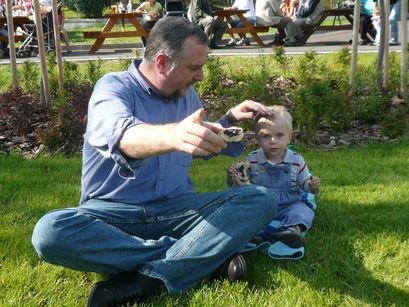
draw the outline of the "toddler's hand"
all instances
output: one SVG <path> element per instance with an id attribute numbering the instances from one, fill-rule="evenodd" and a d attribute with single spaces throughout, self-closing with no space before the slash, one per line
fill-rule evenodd
<path id="1" fill-rule="evenodd" d="M 320 179 L 319 177 L 311 176 L 310 177 L 308 181 L 308 184 L 310 191 L 315 192 L 313 193 L 318 192 L 320 185 Z"/>

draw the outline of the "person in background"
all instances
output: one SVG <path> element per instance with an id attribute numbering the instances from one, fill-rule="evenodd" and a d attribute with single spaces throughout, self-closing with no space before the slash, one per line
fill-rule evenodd
<path id="1" fill-rule="evenodd" d="M 401 0 L 390 0 L 390 12 L 389 21 L 390 33 L 390 37 L 388 40 L 390 45 L 398 45 L 399 39 L 399 22 L 401 18 Z M 376 36 L 374 41 L 371 45 L 379 46 L 380 38 L 380 33 L 379 12 L 378 3 L 375 1 L 374 3 L 372 23 L 375 28 L 376 32 Z"/>
<path id="2" fill-rule="evenodd" d="M 288 46 L 296 46 L 303 45 L 302 39 L 304 34 L 302 28 L 304 26 L 308 26 L 317 24 L 320 20 L 322 16 L 324 10 L 320 0 L 307 0 L 303 1 L 300 1 L 298 9 L 296 11 L 294 16 L 292 17 L 295 27 L 292 27 L 286 34 L 296 38 L 292 41 L 289 40 L 286 44 Z"/>
<path id="3" fill-rule="evenodd" d="M 268 227 L 264 229 L 263 239 L 269 240 L 280 241 L 293 248 L 298 248 L 304 246 L 304 234 L 310 229 L 315 215 L 313 210 L 302 199 L 302 192 L 318 194 L 320 183 L 320 179 L 311 175 L 306 163 L 301 155 L 288 148 L 292 138 L 292 118 L 284 106 L 275 105 L 270 107 L 274 114 L 273 116 L 265 116 L 261 115 L 256 117 L 254 130 L 259 148 L 248 155 L 249 171 L 248 177 L 251 184 L 260 185 L 266 187 L 276 200 L 278 204 L 277 216 L 273 219 L 281 221 L 281 232 L 269 232 Z M 227 170 L 228 180 L 233 186 L 239 182 L 235 179 L 239 170 L 232 164 Z"/>
<path id="4" fill-rule="evenodd" d="M 374 0 L 361 0 L 361 5 L 360 28 L 360 39 L 359 44 L 362 45 L 367 45 L 374 42 L 373 41 L 373 40 L 376 36 L 376 31 L 374 26 L 372 22 L 374 4 Z"/>
<path id="5" fill-rule="evenodd" d="M 283 15 L 280 7 L 281 3 L 280 0 L 256 0 L 256 26 L 264 26 L 277 28 L 278 32 L 275 36 L 274 40 L 270 43 L 273 45 L 283 45 L 286 37 L 289 41 L 294 42 L 296 41 L 296 38 L 291 34 L 296 32 L 291 18 Z"/>
<path id="6" fill-rule="evenodd" d="M 247 10 L 247 12 L 243 14 L 243 15 L 251 25 L 254 25 L 255 21 L 255 9 L 254 5 L 253 0 L 236 0 L 232 5 L 231 7 L 224 8 L 227 10 L 231 9 L 232 10 Z M 238 42 L 234 39 L 233 35 L 231 35 L 232 37 L 226 45 L 229 46 L 235 46 L 250 45 L 249 39 L 247 38 L 245 33 L 239 35 L 241 39 Z M 232 27 L 244 27 L 244 26 L 243 22 L 239 19 L 233 19 L 230 23 Z"/>
<path id="7" fill-rule="evenodd" d="M 294 17 L 297 10 L 299 4 L 299 0 L 282 0 L 280 7 L 282 11 L 284 16 L 289 16 L 287 17 L 293 18 Z"/>
<path id="8" fill-rule="evenodd" d="M 258 102 L 246 100 L 233 107 L 215 123 L 207 121 L 203 106 L 192 84 L 203 80 L 203 68 L 207 60 L 209 39 L 200 27 L 184 18 L 167 17 L 159 20 L 150 32 L 142 61 L 134 60 L 126 72 L 110 72 L 96 83 L 89 102 L 87 127 L 84 136 L 81 197 L 79 206 L 51 211 L 40 219 L 34 228 L 32 239 L 33 246 L 41 258 L 47 262 L 81 271 L 94 272 L 109 275 L 108 280 L 98 282 L 92 286 L 87 303 L 87 307 L 116 306 L 142 300 L 167 288 L 169 292 L 178 293 L 191 288 L 220 268 L 225 267 L 233 281 L 244 278 L 246 270 L 245 259 L 240 253 L 257 231 L 265 226 L 276 214 L 275 201 L 262 186 L 239 187 L 219 192 L 197 193 L 189 176 L 193 157 L 211 158 L 219 153 L 237 157 L 244 149 L 240 142 L 227 142 L 219 134 L 228 127 L 253 118 L 257 113 L 269 117 L 273 112 Z"/>
<path id="9" fill-rule="evenodd" d="M 71 53 L 72 51 L 70 47 L 68 33 L 64 27 L 65 21 L 64 9 L 64 5 L 61 3 L 59 3 L 57 7 L 58 11 L 58 15 L 59 29 L 62 37 L 66 46 L 66 49 L 68 53 Z"/>
<path id="10" fill-rule="evenodd" d="M 222 10 L 223 8 L 215 6 L 210 4 L 208 0 L 192 0 L 189 6 L 188 16 L 191 21 L 195 23 L 201 27 L 208 36 L 210 41 L 209 45 L 211 49 L 218 49 L 220 42 L 227 27 L 227 24 L 221 21 L 215 16 L 213 16 L 212 11 L 217 9 Z"/>
<path id="11" fill-rule="evenodd" d="M 0 0 L 0 17 L 6 18 L 6 6 L 5 0 Z M 7 42 L 0 42 L 0 60 L 7 51 L 8 42 L 7 44 Z M 0 37 L 8 37 L 8 31 L 6 27 L 6 24 L 0 23 Z"/>
<path id="12" fill-rule="evenodd" d="M 143 15 L 143 22 L 142 26 L 146 29 L 152 29 L 155 24 L 163 15 L 163 10 L 162 5 L 154 0 L 149 0 L 144 2 L 134 11 L 144 14 Z"/>
<path id="13" fill-rule="evenodd" d="M 163 15 L 163 8 L 161 4 L 155 0 L 150 0 L 143 2 L 140 6 L 139 5 L 135 11 L 135 12 L 142 13 L 143 15 L 143 20 L 142 24 L 143 28 L 148 29 L 152 29 L 155 24 Z M 141 40 L 142 39 L 143 46 L 146 46 L 146 38 L 142 36 Z"/>

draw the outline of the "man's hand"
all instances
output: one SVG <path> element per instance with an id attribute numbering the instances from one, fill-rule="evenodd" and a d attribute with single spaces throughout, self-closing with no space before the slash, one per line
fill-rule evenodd
<path id="1" fill-rule="evenodd" d="M 212 153 L 218 153 L 227 146 L 225 141 L 217 134 L 224 129 L 221 125 L 205 122 L 203 123 L 204 109 L 199 109 L 194 113 L 175 125 L 172 134 L 172 140 L 176 150 L 185 152 L 197 156 L 206 156 Z"/>
<path id="2" fill-rule="evenodd" d="M 261 103 L 250 100 L 246 100 L 229 110 L 229 115 L 233 117 L 236 121 L 241 121 L 245 120 L 252 119 L 258 114 L 267 116 L 271 116 L 275 113 L 272 110 L 262 104 Z"/>

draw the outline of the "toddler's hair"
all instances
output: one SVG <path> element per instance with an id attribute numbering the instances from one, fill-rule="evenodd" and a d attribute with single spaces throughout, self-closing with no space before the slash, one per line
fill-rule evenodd
<path id="1" fill-rule="evenodd" d="M 273 110 L 274 114 L 272 116 L 256 115 L 255 119 L 254 120 L 254 132 L 258 132 L 262 123 L 271 125 L 275 124 L 279 125 L 283 125 L 289 130 L 287 131 L 291 133 L 293 129 L 292 122 L 292 117 L 284 106 L 280 105 L 275 105 L 267 107 L 272 110 Z"/>

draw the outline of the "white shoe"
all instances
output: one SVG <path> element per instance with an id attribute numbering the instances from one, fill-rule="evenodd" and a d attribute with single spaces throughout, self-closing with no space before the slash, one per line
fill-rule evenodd
<path id="1" fill-rule="evenodd" d="M 236 46 L 237 44 L 235 39 L 230 39 L 228 43 L 227 42 L 226 46 Z"/>

